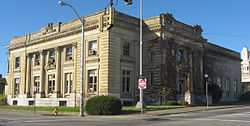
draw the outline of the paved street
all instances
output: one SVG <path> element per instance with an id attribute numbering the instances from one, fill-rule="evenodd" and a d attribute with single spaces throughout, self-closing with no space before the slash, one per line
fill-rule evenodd
<path id="1" fill-rule="evenodd" d="M 57 116 L 57 117 L 45 115 L 29 113 L 19 112 L 14 112 L 0 111 L 0 126 L 60 126 L 70 126 L 68 125 L 75 126 L 105 126 L 109 125 L 118 126 L 136 126 L 140 125 L 147 126 L 167 126 L 165 125 L 172 126 L 237 126 L 250 126 L 250 106 L 243 106 L 245 107 L 232 108 L 216 110 L 204 111 L 191 113 L 177 114 L 162 116 L 154 116 L 146 115 L 142 116 L 140 115 L 131 115 L 127 116 L 123 115 L 121 116 L 88 116 L 83 118 L 75 116 Z"/>

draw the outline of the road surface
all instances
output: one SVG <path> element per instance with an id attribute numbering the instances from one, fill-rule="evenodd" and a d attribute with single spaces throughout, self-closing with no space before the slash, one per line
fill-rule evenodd
<path id="1" fill-rule="evenodd" d="M 108 116 L 88 116 L 84 117 L 72 116 L 55 116 L 40 114 L 38 113 L 36 114 L 24 112 L 16 112 L 12 111 L 0 110 L 0 126 L 167 126 L 225 126 L 250 126 L 250 106 L 243 106 L 245 107 L 231 108 L 220 110 L 214 110 L 197 112 L 181 114 L 167 115 L 164 116 L 136 115 Z"/>

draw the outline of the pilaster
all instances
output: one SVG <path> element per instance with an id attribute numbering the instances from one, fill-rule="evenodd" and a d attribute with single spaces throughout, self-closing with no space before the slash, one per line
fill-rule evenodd
<path id="1" fill-rule="evenodd" d="M 39 89 L 40 87 L 40 92 L 39 92 L 41 97 L 43 97 L 43 96 L 45 92 L 45 76 L 44 72 L 45 74 L 44 67 L 45 64 L 44 59 L 44 52 L 42 51 L 38 52 L 40 53 L 40 73 L 41 71 L 40 76 L 40 85 Z"/>
<path id="2" fill-rule="evenodd" d="M 26 75 L 26 81 L 25 79 L 26 83 L 26 88 L 25 86 L 26 90 L 26 93 L 28 97 L 31 93 L 30 86 L 31 88 L 31 58 L 29 54 L 27 54 L 26 58 L 27 62 L 26 60 L 27 64 L 25 65 L 27 65 L 26 70 L 27 68 L 26 72 L 27 70 Z"/>
<path id="3" fill-rule="evenodd" d="M 60 94 L 60 90 L 61 78 L 61 54 L 60 49 L 58 46 L 56 49 L 55 47 L 56 55 L 56 72 L 55 77 L 56 81 L 55 88 L 55 92 L 59 95 Z"/>

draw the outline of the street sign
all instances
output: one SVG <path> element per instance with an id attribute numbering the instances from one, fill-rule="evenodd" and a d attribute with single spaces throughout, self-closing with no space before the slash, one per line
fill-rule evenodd
<path id="1" fill-rule="evenodd" d="M 143 79 L 139 79 L 138 82 L 138 88 L 141 89 L 146 89 L 147 87 L 147 79 L 145 78 Z"/>

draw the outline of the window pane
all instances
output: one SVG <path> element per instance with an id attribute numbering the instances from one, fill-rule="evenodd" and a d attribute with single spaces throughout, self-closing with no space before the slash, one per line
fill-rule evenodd
<path id="1" fill-rule="evenodd" d="M 20 66 L 20 57 L 16 57 L 15 62 L 15 68 L 19 68 Z"/>
<path id="2" fill-rule="evenodd" d="M 97 53 L 97 40 L 93 40 L 95 41 L 91 41 L 90 40 L 89 45 L 88 49 L 89 47 L 88 51 L 89 53 L 88 54 L 89 56 L 94 55 L 98 54 Z"/>
<path id="3" fill-rule="evenodd" d="M 128 77 L 127 80 L 126 91 L 129 92 L 130 90 L 130 77 Z"/>
<path id="4" fill-rule="evenodd" d="M 66 47 L 66 61 L 72 60 L 73 58 L 72 59 L 73 55 L 72 47 L 68 47 L 67 49 Z"/>
<path id="5" fill-rule="evenodd" d="M 88 92 L 93 93 L 97 91 L 97 70 L 89 70 L 88 73 Z"/>

